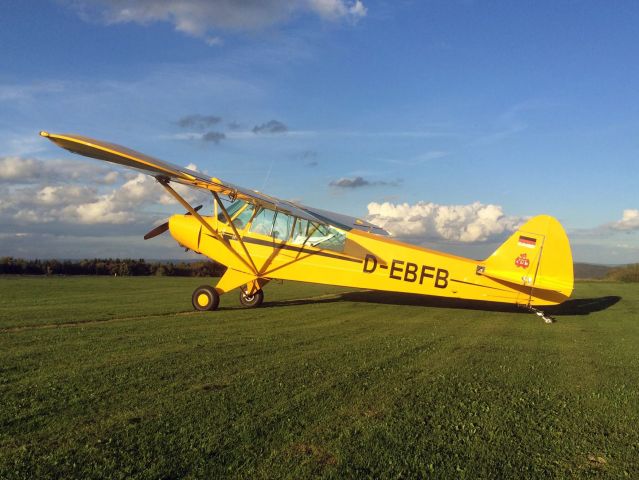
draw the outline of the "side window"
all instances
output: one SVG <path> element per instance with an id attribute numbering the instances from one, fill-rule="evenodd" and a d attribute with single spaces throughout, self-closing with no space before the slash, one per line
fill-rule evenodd
<path id="1" fill-rule="evenodd" d="M 291 216 L 281 212 L 277 212 L 273 226 L 272 237 L 279 240 L 286 241 L 290 238 L 289 237 L 291 231 L 293 220 Z"/>
<path id="2" fill-rule="evenodd" d="M 317 224 L 312 224 L 309 230 L 309 235 L 308 244 L 315 245 L 327 239 L 330 235 L 329 227 L 325 225 Z"/>
<path id="3" fill-rule="evenodd" d="M 256 215 L 251 223 L 250 232 L 270 236 L 273 226 L 274 218 L 276 212 L 272 210 L 262 208 Z"/>
<path id="4" fill-rule="evenodd" d="M 247 203 L 242 200 L 237 200 L 225 208 L 231 218 Z M 223 212 L 219 210 L 218 216 L 218 220 L 222 222 L 226 223 L 226 218 Z"/>
<path id="5" fill-rule="evenodd" d="M 244 229 L 251 219 L 255 210 L 255 206 L 249 203 L 244 210 L 238 215 L 233 219 L 233 223 L 238 230 Z"/>
<path id="6" fill-rule="evenodd" d="M 312 225 L 309 230 L 310 234 L 307 244 L 323 249 L 327 249 L 341 252 L 344 248 L 346 236 L 345 233 L 331 226 L 319 224 L 321 225 Z"/>
<path id="7" fill-rule="evenodd" d="M 300 218 L 296 218 L 290 243 L 300 245 L 304 244 L 307 239 L 308 221 Z"/>
<path id="8" fill-rule="evenodd" d="M 344 232 L 333 227 L 322 224 L 310 223 L 306 220 L 296 218 L 290 243 L 298 245 L 304 245 L 315 246 L 322 249 L 327 249 L 342 252 L 344 249 L 346 237 Z"/>

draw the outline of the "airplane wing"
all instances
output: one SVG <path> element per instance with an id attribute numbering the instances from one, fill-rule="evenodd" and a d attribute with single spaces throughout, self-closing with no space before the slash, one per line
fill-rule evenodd
<path id="1" fill-rule="evenodd" d="M 302 206 L 288 201 L 275 198 L 257 191 L 238 186 L 203 174 L 141 153 L 122 146 L 82 136 L 69 134 L 57 134 L 41 131 L 40 135 L 50 140 L 57 145 L 73 153 L 121 165 L 138 170 L 155 177 L 159 180 L 171 181 L 215 192 L 234 199 L 239 199 L 268 208 L 281 211 L 310 221 L 322 224 L 328 224 L 344 229 L 356 229 L 384 235 L 388 234 L 385 230 L 359 219 L 318 209 Z"/>

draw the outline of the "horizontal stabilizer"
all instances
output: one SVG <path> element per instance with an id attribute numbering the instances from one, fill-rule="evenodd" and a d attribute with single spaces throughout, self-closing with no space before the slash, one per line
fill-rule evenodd
<path id="1" fill-rule="evenodd" d="M 507 271 L 503 271 L 493 269 L 489 270 L 483 270 L 482 275 L 492 278 L 512 283 L 519 285 L 531 285 L 533 278 L 527 275 L 523 272 Z"/>

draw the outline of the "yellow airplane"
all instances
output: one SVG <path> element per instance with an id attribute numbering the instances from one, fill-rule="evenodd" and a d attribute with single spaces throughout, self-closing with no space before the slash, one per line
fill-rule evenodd
<path id="1" fill-rule="evenodd" d="M 290 280 L 460 299 L 513 304 L 533 311 L 547 322 L 553 321 L 536 307 L 556 305 L 568 299 L 573 291 L 573 264 L 569 241 L 561 225 L 555 218 L 545 215 L 536 216 L 525 223 L 489 257 L 482 261 L 468 259 L 400 242 L 389 237 L 388 232 L 363 220 L 282 200 L 168 163 L 121 146 L 76 135 L 42 132 L 41 136 L 74 153 L 130 167 L 153 176 L 188 212 L 183 215 L 174 215 L 164 224 L 150 231 L 144 238 L 149 239 L 167 230 L 180 245 L 210 258 L 226 266 L 227 270 L 215 286 L 202 285 L 193 292 L 192 301 L 195 310 L 216 310 L 220 296 L 239 287 L 241 305 L 257 308 L 265 299 L 262 287 L 272 279 Z M 174 182 L 210 191 L 214 200 L 213 215 L 202 215 L 170 186 Z M 231 201 L 227 207 L 221 199 L 221 195 Z"/>

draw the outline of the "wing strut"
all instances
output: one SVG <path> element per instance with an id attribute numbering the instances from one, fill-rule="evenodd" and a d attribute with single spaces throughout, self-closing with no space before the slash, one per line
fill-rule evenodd
<path id="1" fill-rule="evenodd" d="M 249 258 L 250 264 L 222 237 L 213 229 L 209 223 L 205 221 L 193 207 L 185 200 L 169 185 L 169 181 L 163 178 L 156 178 L 157 180 L 166 190 L 172 196 L 212 234 L 215 238 L 221 238 L 223 242 L 231 252 L 235 254 L 255 275 L 259 275 L 257 269 L 244 244 L 238 234 L 233 224 L 229 221 L 238 240 Z M 229 218 L 228 213 L 221 203 L 218 196 L 214 194 L 217 200 L 220 204 L 227 219 Z"/>
<path id="2" fill-rule="evenodd" d="M 212 194 L 223 213 L 226 220 L 231 227 L 235 236 L 235 237 L 240 244 L 250 262 L 254 272 L 258 275 L 258 270 L 250 254 L 229 215 L 225 207 L 221 201 L 217 193 L 213 191 Z"/>

